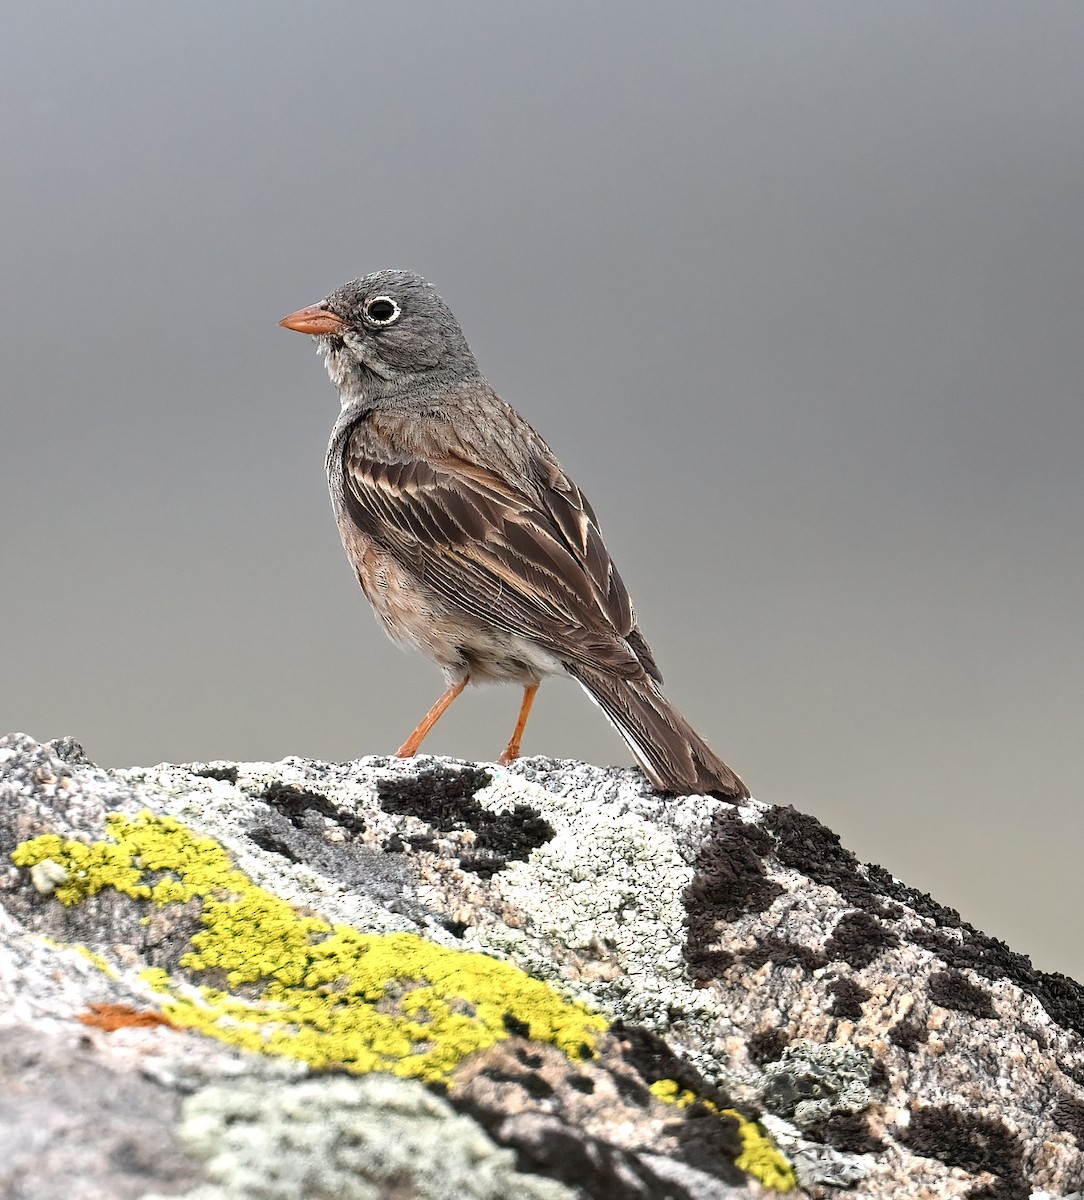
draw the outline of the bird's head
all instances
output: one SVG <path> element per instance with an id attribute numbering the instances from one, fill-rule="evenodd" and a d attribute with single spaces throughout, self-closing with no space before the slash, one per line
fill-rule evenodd
<path id="1" fill-rule="evenodd" d="M 352 281 L 332 292 L 324 301 L 290 314 L 279 322 L 281 326 L 318 337 L 318 351 L 325 356 L 329 375 L 339 391 L 344 407 L 359 398 L 378 404 L 383 397 L 404 395 L 437 382 L 476 380 L 478 367 L 455 317 L 430 283 L 412 271 L 382 270 Z"/>

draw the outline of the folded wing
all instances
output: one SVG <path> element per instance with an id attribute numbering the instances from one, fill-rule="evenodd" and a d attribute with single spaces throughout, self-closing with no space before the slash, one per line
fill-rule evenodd
<path id="1" fill-rule="evenodd" d="M 506 631 L 532 639 L 559 658 L 570 658 L 620 676 L 661 678 L 639 630 L 628 593 L 611 560 L 587 500 L 551 457 L 539 451 L 532 460 L 532 495 L 493 470 L 453 453 L 406 450 L 374 432 L 363 418 L 345 440 L 342 452 L 347 510 L 360 529 L 448 602 Z"/>

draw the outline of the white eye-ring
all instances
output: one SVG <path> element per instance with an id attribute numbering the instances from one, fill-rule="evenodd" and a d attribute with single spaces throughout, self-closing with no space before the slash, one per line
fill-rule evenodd
<path id="1" fill-rule="evenodd" d="M 394 323 L 401 314 L 400 306 L 389 296 L 380 295 L 367 302 L 364 308 L 364 317 L 367 323 L 376 327 L 385 327 Z"/>

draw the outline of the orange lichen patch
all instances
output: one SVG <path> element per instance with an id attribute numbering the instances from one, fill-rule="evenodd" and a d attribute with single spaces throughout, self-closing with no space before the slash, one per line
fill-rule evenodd
<path id="1" fill-rule="evenodd" d="M 174 1023 L 161 1013 L 153 1009 L 138 1010 L 129 1005 L 120 1003 L 89 1004 L 87 1012 L 79 1014 L 80 1023 L 110 1032 L 127 1027 L 149 1027 L 162 1025 L 172 1028 L 179 1028 Z"/>

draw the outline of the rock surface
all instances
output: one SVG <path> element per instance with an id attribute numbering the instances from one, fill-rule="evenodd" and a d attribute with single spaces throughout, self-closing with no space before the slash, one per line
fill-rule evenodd
<path id="1" fill-rule="evenodd" d="M 103 771 L 70 738 L 42 744 L 18 733 L 0 740 L 0 1197 L 22 1200 L 274 1200 L 454 1198 L 729 1200 L 767 1194 L 985 1200 L 1068 1197 L 1084 1187 L 1084 988 L 1047 973 L 876 866 L 861 865 L 822 824 L 791 809 L 653 794 L 639 773 L 531 758 L 508 768 L 439 759 L 203 764 Z"/>

